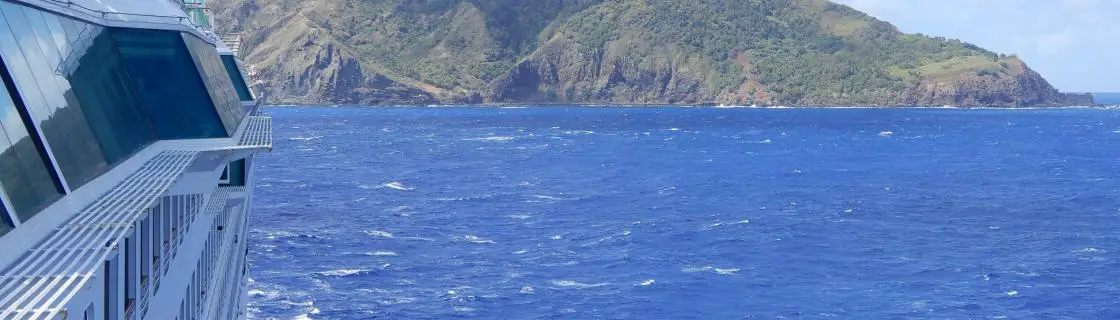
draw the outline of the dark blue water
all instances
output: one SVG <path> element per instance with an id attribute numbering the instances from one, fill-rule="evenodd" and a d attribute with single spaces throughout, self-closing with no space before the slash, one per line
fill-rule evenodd
<path id="1" fill-rule="evenodd" d="M 1120 319 L 1120 111 L 1077 109 L 1047 110 L 967 110 L 595 108 L 273 108 L 276 150 L 260 158 L 251 239 L 251 315 L 258 319 L 445 319 L 764 319 L 787 318 L 891 319 L 906 318 L 979 319 Z"/>

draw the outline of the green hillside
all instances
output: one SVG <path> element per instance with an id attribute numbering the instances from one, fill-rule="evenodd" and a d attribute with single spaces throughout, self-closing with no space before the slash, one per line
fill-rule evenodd
<path id="1" fill-rule="evenodd" d="M 315 103 L 555 102 L 562 103 L 697 103 L 823 105 L 989 105 L 998 106 L 1084 104 L 1085 96 L 1061 94 L 1015 56 L 1002 56 L 961 41 L 900 33 L 896 28 L 850 8 L 821 0 L 619 0 L 607 1 L 585 0 L 219 0 L 214 7 L 225 32 L 244 32 L 247 36 L 244 58 L 259 69 L 260 89 L 276 102 Z"/>

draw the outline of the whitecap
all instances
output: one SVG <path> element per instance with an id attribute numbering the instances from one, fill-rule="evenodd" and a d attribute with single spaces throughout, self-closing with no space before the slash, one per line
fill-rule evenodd
<path id="1" fill-rule="evenodd" d="M 338 269 L 334 270 L 319 272 L 317 274 L 325 276 L 330 276 L 343 277 L 362 273 L 371 271 L 371 269 Z"/>
<path id="2" fill-rule="evenodd" d="M 528 250 L 524 249 L 519 250 L 512 253 L 514 254 L 523 254 L 528 252 Z"/>
<path id="3" fill-rule="evenodd" d="M 562 287 L 575 288 L 581 288 L 579 289 L 588 288 L 599 287 L 604 286 L 610 283 L 582 283 L 577 281 L 569 280 L 552 280 L 551 283 L 556 286 Z"/>
<path id="4" fill-rule="evenodd" d="M 554 197 L 555 196 L 541 195 L 532 195 L 532 197 L 540 199 L 548 200 L 553 201 L 563 200 L 562 198 Z"/>
<path id="5" fill-rule="evenodd" d="M 388 238 L 392 238 L 394 237 L 392 233 L 384 231 L 374 230 L 370 230 L 365 232 L 370 236 Z"/>
<path id="6" fill-rule="evenodd" d="M 513 219 L 524 220 L 528 219 L 532 217 L 531 215 L 522 214 L 518 214 L 516 215 L 509 215 L 508 217 Z"/>
<path id="7" fill-rule="evenodd" d="M 535 289 L 531 286 L 526 285 L 521 288 L 519 292 L 523 294 L 533 294 L 535 291 Z"/>
<path id="8" fill-rule="evenodd" d="M 490 136 L 492 137 L 477 138 L 473 138 L 461 139 L 464 141 L 478 141 L 499 142 L 503 142 L 510 141 L 515 139 L 515 137 L 509 136 Z"/>
<path id="9" fill-rule="evenodd" d="M 659 188 L 657 192 L 660 196 L 661 195 L 665 196 L 675 194 L 677 189 L 676 186 L 664 186 L 666 187 Z"/>
<path id="10" fill-rule="evenodd" d="M 772 140 L 770 139 L 764 139 L 766 140 L 759 141 L 756 143 L 761 144 L 772 144 Z"/>
<path id="11" fill-rule="evenodd" d="M 435 239 L 423 237 L 400 237 L 400 239 L 407 240 L 423 241 L 427 241 L 430 242 L 435 241 Z"/>
<path id="12" fill-rule="evenodd" d="M 475 309 L 467 307 L 463 307 L 457 306 L 452 309 L 457 312 L 473 312 Z"/>
<path id="13" fill-rule="evenodd" d="M 312 136 L 310 137 L 295 137 L 289 138 L 289 140 L 294 141 L 307 141 L 316 140 L 322 138 L 322 136 Z"/>
<path id="14" fill-rule="evenodd" d="M 309 320 L 311 319 L 308 314 L 302 314 L 296 317 L 292 319 L 294 320 Z"/>
<path id="15" fill-rule="evenodd" d="M 679 128 L 674 128 L 676 127 L 667 129 L 669 131 L 679 131 L 683 130 Z"/>
<path id="16" fill-rule="evenodd" d="M 1010 290 L 1012 291 L 1007 291 L 1005 294 L 1010 297 L 1018 296 L 1019 292 L 1014 290 Z"/>
<path id="17" fill-rule="evenodd" d="M 253 289 L 248 291 L 248 295 L 252 297 L 262 297 L 266 299 L 270 299 L 278 297 L 281 293 L 278 291 L 266 291 L 257 289 Z"/>
<path id="18" fill-rule="evenodd" d="M 640 286 L 649 286 L 655 283 L 655 279 L 651 279 L 640 282 L 636 285 Z"/>
<path id="19" fill-rule="evenodd" d="M 624 230 L 622 234 L 623 236 L 627 236 L 631 235 L 631 231 L 629 230 Z"/>
<path id="20" fill-rule="evenodd" d="M 406 186 L 401 183 L 396 181 L 391 181 L 393 182 L 386 183 L 380 186 L 387 188 L 403 191 L 410 191 L 415 189 Z"/>
<path id="21" fill-rule="evenodd" d="M 493 244 L 497 243 L 495 241 L 481 238 L 474 235 L 470 235 L 468 234 L 463 237 L 466 241 L 474 243 L 485 244 Z"/>
<path id="22" fill-rule="evenodd" d="M 375 252 L 370 252 L 366 253 L 367 255 L 374 256 L 398 256 L 399 254 L 395 252 L 391 251 L 373 251 Z"/>
<path id="23" fill-rule="evenodd" d="M 554 235 L 550 237 L 550 239 L 555 240 L 560 240 L 562 239 L 562 235 L 556 234 L 558 235 Z"/>
<path id="24" fill-rule="evenodd" d="M 1106 253 L 1107 251 L 1102 249 L 1090 247 L 1089 248 L 1085 248 L 1078 250 L 1078 252 L 1083 253 Z"/>
<path id="25" fill-rule="evenodd" d="M 894 135 L 895 134 L 891 131 L 883 131 L 879 133 L 879 136 L 885 137 L 889 137 Z"/>
<path id="26" fill-rule="evenodd" d="M 749 219 L 746 219 L 742 220 L 730 223 L 718 222 L 711 224 L 710 224 L 706 227 L 713 228 L 718 227 L 726 225 L 732 225 L 749 224 L 751 221 Z"/>
<path id="27" fill-rule="evenodd" d="M 714 268 L 715 272 L 719 274 L 726 275 L 731 275 L 741 270 L 742 269 L 736 268 Z"/>
<path id="28" fill-rule="evenodd" d="M 733 275 L 742 269 L 736 268 L 719 268 L 711 266 L 704 266 L 702 267 L 688 267 L 682 268 L 682 272 L 688 273 L 705 272 L 712 272 L 723 275 Z"/>

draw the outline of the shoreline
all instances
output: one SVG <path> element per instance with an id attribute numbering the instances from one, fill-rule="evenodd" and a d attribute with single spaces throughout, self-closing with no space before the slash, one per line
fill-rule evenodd
<path id="1" fill-rule="evenodd" d="M 1030 110 L 1053 109 L 1096 109 L 1107 110 L 1120 109 L 1120 105 L 1108 105 L 1102 104 L 1086 106 L 1044 106 L 1022 107 L 976 106 L 840 106 L 732 106 L 705 104 L 582 104 L 574 103 L 570 104 L 552 103 L 504 103 L 500 104 L 398 104 L 376 105 L 350 104 L 263 104 L 262 107 L 312 107 L 335 108 L 343 107 L 372 108 L 499 108 L 512 109 L 535 108 L 570 107 L 591 108 L 679 108 L 732 109 L 934 109 L 957 110 Z"/>

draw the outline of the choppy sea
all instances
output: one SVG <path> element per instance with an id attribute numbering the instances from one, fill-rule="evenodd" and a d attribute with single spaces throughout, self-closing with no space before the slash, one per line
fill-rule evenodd
<path id="1" fill-rule="evenodd" d="M 1120 319 L 1120 111 L 1087 109 L 1011 110 L 917 109 L 768 109 L 569 107 L 427 108 L 294 107 L 266 109 L 274 117 L 275 151 L 258 157 L 249 260 L 251 264 L 250 319 L 879 319 Z"/>

